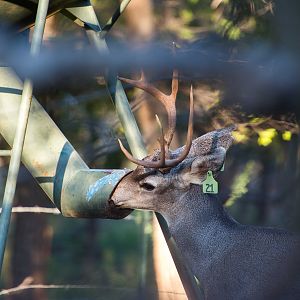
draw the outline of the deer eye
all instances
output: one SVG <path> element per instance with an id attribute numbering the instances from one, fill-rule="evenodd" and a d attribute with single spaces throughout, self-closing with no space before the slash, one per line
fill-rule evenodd
<path id="1" fill-rule="evenodd" d="M 147 183 L 144 183 L 140 184 L 140 187 L 148 191 L 151 191 L 155 189 L 155 186 L 151 185 L 153 184 Z"/>

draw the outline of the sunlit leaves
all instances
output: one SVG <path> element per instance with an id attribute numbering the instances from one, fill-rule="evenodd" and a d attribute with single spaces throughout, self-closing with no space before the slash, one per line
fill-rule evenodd
<path id="1" fill-rule="evenodd" d="M 254 33 L 259 28 L 265 27 L 260 25 L 264 22 L 263 13 L 261 13 L 261 9 L 265 7 L 267 3 L 261 0 L 242 1 L 230 0 L 188 0 L 183 2 L 176 2 L 178 5 L 166 5 L 174 18 L 173 20 L 171 19 L 164 20 L 168 25 L 168 29 L 172 31 L 181 38 L 187 40 L 192 40 L 196 38 L 200 32 L 214 31 L 231 40 L 236 40 L 240 39 L 249 33 Z M 264 9 L 265 14 L 270 9 Z"/>
<path id="2" fill-rule="evenodd" d="M 256 163 L 253 161 L 249 161 L 246 165 L 243 171 L 236 176 L 233 181 L 231 188 L 231 193 L 229 199 L 226 201 L 225 206 L 229 207 L 231 206 L 239 199 L 245 194 L 248 192 L 248 185 L 255 172 L 256 167 Z"/>
<path id="3" fill-rule="evenodd" d="M 234 40 L 241 38 L 241 31 L 239 27 L 234 25 L 232 21 L 228 19 L 222 17 L 217 21 L 216 26 L 216 31 L 221 34 L 228 37 L 229 39 Z"/>
<path id="4" fill-rule="evenodd" d="M 192 11 L 187 9 L 183 9 L 180 13 L 181 18 L 182 18 L 185 23 L 188 23 L 192 21 L 194 17 Z"/>
<path id="5" fill-rule="evenodd" d="M 188 0 L 189 3 L 194 5 L 199 3 L 201 1 L 199 0 Z"/>
<path id="6" fill-rule="evenodd" d="M 232 40 L 238 40 L 241 36 L 241 31 L 239 27 L 235 26 L 231 27 L 228 31 L 228 38 Z"/>
<path id="7" fill-rule="evenodd" d="M 194 38 L 195 36 L 193 32 L 188 28 L 183 27 L 179 32 L 179 37 L 182 39 L 186 40 L 190 40 Z"/>
<path id="8" fill-rule="evenodd" d="M 210 6 L 213 11 L 211 18 L 217 32 L 227 38 L 233 40 L 237 40 L 243 37 L 247 33 L 253 33 L 256 29 L 261 30 L 262 27 L 260 25 L 264 23 L 263 15 L 269 12 L 272 12 L 272 3 L 268 1 L 260 0 L 241 1 L 231 0 L 212 0 Z"/>
<path id="9" fill-rule="evenodd" d="M 237 130 L 233 131 L 232 134 L 234 138 L 237 143 L 245 143 L 249 140 L 250 132 L 249 134 L 249 129 L 244 127 L 242 127 Z"/>
<path id="10" fill-rule="evenodd" d="M 275 137 L 276 137 L 278 133 L 277 133 L 276 129 L 272 128 L 269 128 L 264 130 L 258 131 L 258 134 L 259 136 L 257 141 L 260 146 L 264 146 L 265 147 L 270 145 Z"/>
<path id="11" fill-rule="evenodd" d="M 278 136 L 277 141 L 278 143 L 281 140 L 288 142 L 292 139 L 292 134 L 299 134 L 299 129 L 297 123 L 290 122 L 283 120 L 275 120 L 269 117 L 255 117 L 251 116 L 251 119 L 247 122 L 238 124 L 237 128 L 232 134 L 236 142 L 239 143 L 245 144 L 252 141 L 252 142 L 256 142 L 259 146 L 266 147 L 271 145 Z"/>
<path id="12" fill-rule="evenodd" d="M 284 131 L 282 134 L 282 139 L 285 141 L 290 141 L 292 137 L 292 135 L 291 131 Z"/>

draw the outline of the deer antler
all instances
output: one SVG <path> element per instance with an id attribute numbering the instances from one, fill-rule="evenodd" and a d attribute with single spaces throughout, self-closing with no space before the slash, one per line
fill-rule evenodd
<path id="1" fill-rule="evenodd" d="M 187 138 L 186 145 L 184 149 L 181 154 L 177 158 L 173 159 L 165 159 L 165 141 L 163 129 L 157 116 L 157 120 L 161 130 L 161 137 L 159 142 L 161 150 L 160 155 L 160 159 L 156 161 L 139 160 L 133 157 L 125 148 L 120 140 L 118 140 L 122 151 L 129 160 L 136 164 L 141 165 L 145 167 L 152 168 L 164 168 L 173 167 L 177 165 L 185 159 L 189 152 L 192 144 L 193 128 L 193 89 L 191 85 L 190 94 L 190 105 L 189 118 Z M 155 91 L 156 94 L 161 95 L 161 94 L 165 96 L 163 93 L 154 87 L 143 81 L 143 84 L 147 84 L 147 92 L 150 88 L 150 90 Z M 172 91 L 177 94 L 178 86 L 178 80 L 177 82 L 177 86 L 172 84 Z M 126 79 L 126 82 L 131 83 L 130 80 Z M 176 109 L 175 112 L 175 119 L 176 117 Z M 169 146 L 167 143 L 167 150 Z M 134 85 L 139 87 L 138 85 L 134 84 Z M 140 85 L 140 81 L 138 81 Z M 174 102 L 175 105 L 175 99 Z"/>
<path id="2" fill-rule="evenodd" d="M 167 148 L 170 145 L 175 131 L 176 125 L 176 109 L 175 105 L 178 88 L 178 71 L 174 69 L 172 80 L 172 90 L 170 96 L 162 92 L 154 86 L 146 81 L 143 71 L 139 80 L 135 80 L 119 77 L 121 81 L 128 83 L 145 91 L 152 95 L 155 98 L 161 102 L 164 106 L 167 112 L 168 116 L 168 129 L 166 141 Z"/>

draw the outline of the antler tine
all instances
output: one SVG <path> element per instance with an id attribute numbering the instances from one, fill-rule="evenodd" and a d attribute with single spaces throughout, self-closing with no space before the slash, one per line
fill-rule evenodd
<path id="1" fill-rule="evenodd" d="M 171 94 L 175 102 L 178 91 L 178 70 L 175 69 L 173 72 L 172 79 L 172 92 Z"/>
<path id="2" fill-rule="evenodd" d="M 175 159 L 167 160 L 165 158 L 165 142 L 163 129 L 159 119 L 157 115 L 156 117 L 157 121 L 161 130 L 161 134 L 160 145 L 161 146 L 160 159 L 156 161 L 152 161 L 142 160 L 137 159 L 132 156 L 123 145 L 120 139 L 118 139 L 119 144 L 122 151 L 127 158 L 129 160 L 134 163 L 145 167 L 152 168 L 164 168 L 173 167 L 177 165 L 185 159 L 189 152 L 192 144 L 193 128 L 193 88 L 191 85 L 190 96 L 190 102 L 189 121 L 187 139 L 185 148 L 179 157 Z"/>
<path id="3" fill-rule="evenodd" d="M 153 161 L 141 160 L 134 158 L 127 150 L 123 145 L 120 139 L 118 139 L 118 140 L 121 150 L 124 154 L 128 160 L 138 165 L 140 165 L 149 168 L 161 168 L 162 164 L 163 163 L 159 160 L 154 162 Z"/>
<path id="4" fill-rule="evenodd" d="M 166 140 L 167 146 L 168 147 L 169 147 L 173 138 L 175 132 L 176 124 L 176 108 L 175 104 L 178 91 L 178 71 L 174 69 L 172 77 L 172 91 L 170 95 L 168 96 L 169 100 L 167 104 L 165 105 L 168 115 L 168 131 Z"/>
<path id="5" fill-rule="evenodd" d="M 152 168 L 153 166 L 152 167 L 153 162 L 139 159 L 133 157 L 127 150 L 123 145 L 123 144 L 119 138 L 118 140 L 119 144 L 122 151 L 127 158 L 127 159 L 136 164 L 139 165 L 143 166 L 147 168 Z"/>
<path id="6" fill-rule="evenodd" d="M 165 162 L 166 153 L 165 152 L 165 141 L 163 128 L 160 121 L 158 116 L 156 114 L 156 119 L 158 124 L 161 131 L 161 136 L 159 141 L 161 149 L 160 156 L 161 166 L 163 166 Z"/>
<path id="7" fill-rule="evenodd" d="M 193 127 L 193 108 L 194 104 L 193 97 L 193 88 L 191 84 L 190 95 L 190 101 L 189 118 L 188 129 L 186 145 L 183 151 L 180 156 L 175 159 L 170 160 L 166 160 L 165 165 L 165 167 L 173 167 L 175 166 L 184 160 L 187 156 L 188 155 L 192 145 Z"/>
<path id="8" fill-rule="evenodd" d="M 152 161 L 140 160 L 133 157 L 127 150 L 123 145 L 120 139 L 118 139 L 119 144 L 122 151 L 129 161 L 130 161 L 138 165 L 139 165 L 150 168 L 161 168 L 164 166 L 165 162 L 165 142 L 163 128 L 159 119 L 157 115 L 156 114 L 156 119 L 158 124 L 161 131 L 161 138 L 159 142 L 161 147 L 160 157 L 158 161 Z"/>
<path id="9" fill-rule="evenodd" d="M 129 79 L 122 77 L 118 77 L 118 79 L 122 81 L 132 85 L 141 89 L 147 92 L 157 99 L 158 99 L 165 107 L 168 102 L 168 95 L 165 94 L 158 89 L 154 86 L 146 81 L 143 72 L 140 80 L 135 80 Z"/>
<path id="10" fill-rule="evenodd" d="M 176 98 L 178 90 L 178 70 L 175 68 L 174 67 L 172 78 L 172 91 L 171 96 L 173 97 L 174 103 L 176 100 Z M 172 50 L 174 57 L 176 54 L 176 50 L 177 46 L 175 42 L 173 42 L 173 52 Z"/>
<path id="11" fill-rule="evenodd" d="M 162 92 L 154 86 L 146 81 L 143 72 L 140 80 L 135 80 L 129 79 L 122 77 L 117 77 L 122 81 L 132 85 L 141 89 L 147 92 L 162 103 L 167 111 L 168 117 L 168 129 L 167 133 L 166 142 L 167 147 L 169 147 L 173 137 L 175 131 L 176 123 L 176 109 L 175 105 L 178 88 L 178 71 L 174 69 L 172 80 L 172 91 L 170 95 L 166 95 L 166 94 Z"/>

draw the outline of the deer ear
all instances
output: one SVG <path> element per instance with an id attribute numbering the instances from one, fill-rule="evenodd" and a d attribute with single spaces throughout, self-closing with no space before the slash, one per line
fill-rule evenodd
<path id="1" fill-rule="evenodd" d="M 235 126 L 225 128 L 221 129 L 210 132 L 198 138 L 193 141 L 193 146 L 192 150 L 189 155 L 190 157 L 195 156 L 199 156 L 209 154 L 213 152 L 216 148 L 222 147 L 226 150 L 228 150 L 231 145 L 233 141 L 232 131 L 235 129 Z"/>
<path id="2" fill-rule="evenodd" d="M 226 150 L 228 150 L 234 140 L 232 135 L 232 131 L 235 130 L 235 126 L 229 127 L 213 131 L 199 137 L 193 140 L 192 146 L 188 155 L 187 158 L 192 158 L 205 156 L 213 153 L 216 148 L 222 147 Z M 184 150 L 184 146 L 173 151 L 172 156 L 176 157 L 180 155 Z"/>
<path id="3" fill-rule="evenodd" d="M 192 161 L 191 166 L 189 172 L 184 175 L 184 179 L 191 183 L 197 184 L 201 184 L 206 177 L 206 173 L 210 170 L 214 173 L 218 172 L 222 167 L 225 159 L 226 153 L 226 149 L 223 147 L 217 147 L 214 151 L 208 154 L 197 157 Z"/>

